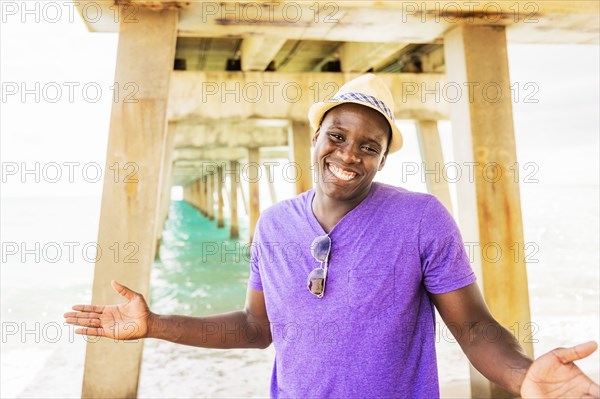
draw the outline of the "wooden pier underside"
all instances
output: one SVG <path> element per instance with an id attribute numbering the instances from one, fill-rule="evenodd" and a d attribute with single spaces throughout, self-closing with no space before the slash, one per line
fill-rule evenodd
<path id="1" fill-rule="evenodd" d="M 308 108 L 313 102 L 330 98 L 344 82 L 364 72 L 376 72 L 386 80 L 396 99 L 395 117 L 418 122 L 422 156 L 428 166 L 444 162 L 436 122 L 451 119 L 456 162 L 496 163 L 502 172 L 517 160 L 510 95 L 491 102 L 477 90 L 472 97 L 468 95 L 468 83 L 496 84 L 510 94 L 506 43 L 558 43 L 599 44 L 599 1 L 480 2 L 410 1 L 222 1 L 218 2 L 149 0 L 79 1 L 76 7 L 91 32 L 120 32 L 115 81 L 136 83 L 135 101 L 114 103 L 111 116 L 107 165 L 136 163 L 136 180 L 114 182 L 112 174 L 105 179 L 98 242 L 103 247 L 132 244 L 138 247 L 136 264 L 103 256 L 95 265 L 92 303 L 103 304 L 120 301 L 108 283 L 114 278 L 147 296 L 157 240 L 167 217 L 171 186 L 184 186 L 184 199 L 222 226 L 224 212 L 230 212 L 230 236 L 238 237 L 238 194 L 248 193 L 251 225 L 255 224 L 259 214 L 258 184 L 238 179 L 241 166 L 281 157 L 299 164 L 304 176 L 296 185 L 297 193 L 310 189 L 310 130 L 305 122 Z M 465 241 L 480 242 L 478 247 L 524 245 L 519 184 L 507 178 L 495 182 L 478 178 L 457 182 L 459 222 Z M 136 398 L 143 344 L 101 340 L 87 344 L 82 398 Z M 507 258 L 493 264 L 479 252 L 473 265 L 493 314 L 505 326 L 530 322 L 525 262 Z M 480 397 L 503 395 L 495 387 L 472 372 L 472 394 Z M 447 185 L 428 182 L 428 189 L 452 210 Z M 91 7 L 99 7 L 98 20 L 91 20 Z M 228 190 L 229 210 L 224 209 L 223 190 Z M 465 95 L 450 97 L 460 87 Z M 523 343 L 531 355 L 531 344 Z"/>

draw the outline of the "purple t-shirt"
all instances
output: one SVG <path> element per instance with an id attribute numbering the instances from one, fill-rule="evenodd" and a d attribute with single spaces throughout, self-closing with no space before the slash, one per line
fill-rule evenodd
<path id="1" fill-rule="evenodd" d="M 325 295 L 320 299 L 310 293 L 306 286 L 307 275 L 320 264 L 311 255 L 310 246 L 314 238 L 326 234 L 312 212 L 311 204 L 315 191 L 310 190 L 294 198 L 280 202 L 262 213 L 257 226 L 251 251 L 251 270 L 248 284 L 251 289 L 263 290 L 276 353 L 271 382 L 271 397 L 279 398 L 439 398 L 435 343 L 435 312 L 428 293 L 439 294 L 459 289 L 475 281 L 458 228 L 450 214 L 434 196 L 374 182 L 367 197 L 340 220 L 330 233 L 332 243 Z"/>

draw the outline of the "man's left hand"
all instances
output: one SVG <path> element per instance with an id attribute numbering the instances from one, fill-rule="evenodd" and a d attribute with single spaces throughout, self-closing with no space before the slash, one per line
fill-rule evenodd
<path id="1" fill-rule="evenodd" d="M 593 353 L 597 348 L 597 342 L 590 341 L 570 348 L 558 348 L 541 356 L 532 363 L 527 372 L 521 387 L 521 397 L 526 398 L 600 398 L 600 386 L 583 373 L 573 362 L 586 357 Z"/>

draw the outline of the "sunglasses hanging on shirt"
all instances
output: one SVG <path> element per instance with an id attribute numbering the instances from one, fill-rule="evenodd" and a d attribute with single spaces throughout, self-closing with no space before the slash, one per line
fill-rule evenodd
<path id="1" fill-rule="evenodd" d="M 312 255 L 317 262 L 320 262 L 320 265 L 309 273 L 307 281 L 307 287 L 310 292 L 319 298 L 323 298 L 325 291 L 325 286 L 328 268 L 328 261 L 332 243 L 330 237 L 327 235 L 316 237 L 313 241 L 310 248 Z"/>

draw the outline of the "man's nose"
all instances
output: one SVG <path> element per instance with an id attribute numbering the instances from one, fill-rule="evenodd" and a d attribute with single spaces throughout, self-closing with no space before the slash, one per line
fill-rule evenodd
<path id="1" fill-rule="evenodd" d="M 359 148 L 352 143 L 346 143 L 346 145 L 338 148 L 338 155 L 341 160 L 346 163 L 350 164 L 355 163 L 359 163 L 361 160 L 359 153 Z"/>

